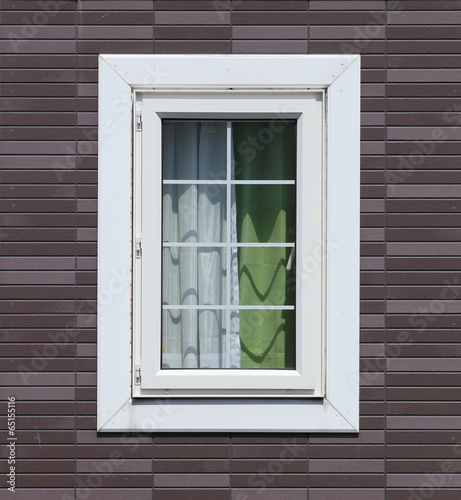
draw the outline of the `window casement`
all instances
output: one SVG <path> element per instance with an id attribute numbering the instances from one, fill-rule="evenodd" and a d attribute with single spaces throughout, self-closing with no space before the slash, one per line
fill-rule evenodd
<path id="1" fill-rule="evenodd" d="M 322 362 L 324 295 L 324 246 L 323 94 L 318 92 L 216 90 L 190 93 L 163 91 L 135 92 L 136 114 L 143 122 L 135 136 L 134 229 L 132 240 L 143 249 L 134 257 L 134 365 L 140 369 L 133 383 L 133 396 L 209 396 L 298 397 L 302 395 L 320 397 L 324 395 Z M 297 261 L 311 263 L 308 272 L 297 267 Z"/>
<path id="2" fill-rule="evenodd" d="M 358 431 L 359 109 L 360 62 L 358 56 L 112 56 L 100 56 L 99 83 L 98 384 L 98 429 L 104 431 L 336 431 Z M 122 290 L 112 291 L 111 282 L 118 273 L 131 276 Z"/>

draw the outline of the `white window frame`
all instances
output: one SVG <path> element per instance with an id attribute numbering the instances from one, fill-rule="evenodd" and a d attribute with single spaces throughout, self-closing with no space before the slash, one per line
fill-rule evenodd
<path id="1" fill-rule="evenodd" d="M 167 431 L 358 432 L 359 261 L 359 136 L 360 114 L 360 57 L 353 55 L 329 56 L 240 56 L 102 55 L 99 67 L 98 291 L 98 431 Z M 152 91 L 189 92 L 220 91 L 229 93 L 231 88 L 253 92 L 274 92 L 274 99 L 282 93 L 322 92 L 325 96 L 326 148 L 326 246 L 327 266 L 324 278 L 326 303 L 322 316 L 324 337 L 320 353 L 325 365 L 321 370 L 321 382 L 313 392 L 293 397 L 250 398 L 238 393 L 226 398 L 222 392 L 208 395 L 197 386 L 198 392 L 188 399 L 171 397 L 166 391 L 170 381 L 147 399 L 133 399 L 132 388 L 138 374 L 132 368 L 132 297 L 131 274 L 134 245 L 132 235 L 132 193 L 133 153 L 137 151 L 132 139 L 137 125 L 132 101 L 138 92 Z M 196 113 L 192 98 L 181 103 L 190 102 L 192 114 Z M 219 106 L 226 112 L 225 98 Z M 116 280 L 125 282 L 121 288 Z"/>
<path id="2" fill-rule="evenodd" d="M 142 241 L 142 256 L 133 259 L 135 305 L 133 326 L 134 334 L 134 379 L 132 383 L 134 397 L 170 396 L 209 397 L 223 396 L 282 397 L 323 397 L 324 391 L 322 362 L 324 294 L 324 247 L 323 208 L 324 193 L 323 156 L 323 93 L 305 91 L 300 93 L 281 91 L 280 92 L 222 90 L 188 93 L 168 91 L 151 93 L 144 91 L 134 93 L 137 117 L 142 109 L 142 128 L 135 136 L 135 177 L 134 227 L 133 242 Z M 161 297 L 161 289 L 158 285 L 158 278 L 161 274 L 162 207 L 161 128 L 163 118 L 189 118 L 198 119 L 297 119 L 297 222 L 296 261 L 306 263 L 317 250 L 318 265 L 308 273 L 297 272 L 296 301 L 296 370 L 244 370 L 165 370 L 160 367 Z M 149 222 L 141 224 L 141 214 L 148 214 Z"/>

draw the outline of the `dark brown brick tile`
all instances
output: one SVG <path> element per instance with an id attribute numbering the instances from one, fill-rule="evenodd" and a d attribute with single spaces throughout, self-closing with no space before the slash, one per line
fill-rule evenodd
<path id="1" fill-rule="evenodd" d="M 41 8 L 38 3 L 29 0 L 27 3 L 33 8 L 29 11 L 26 3 L 16 4 L 11 10 L 4 7 L 5 3 L 2 3 L 2 25 L 34 25 L 32 26 L 41 25 L 75 25 L 75 3 L 71 1 L 66 2 L 67 8 L 63 4 L 63 7 L 56 11 L 52 11 L 48 13 Z M 11 4 L 13 0 L 7 0 Z M 25 41 L 30 41 L 27 37 Z"/>
<path id="2" fill-rule="evenodd" d="M 448 39 L 455 40 L 460 38 L 461 32 L 461 26 L 399 26 L 395 25 L 388 27 L 388 38 L 391 40 L 426 40 L 435 39 L 433 40 Z"/>
<path id="3" fill-rule="evenodd" d="M 310 5 L 311 10 L 324 10 L 328 11 L 345 10 L 359 11 L 360 10 L 383 10 L 385 7 L 385 0 L 373 0 L 365 2 L 358 0 L 344 0 L 339 3 L 335 0 L 311 0 Z"/>
<path id="4" fill-rule="evenodd" d="M 226 25 L 230 23 L 230 12 L 225 9 L 215 9 L 217 10 L 201 11 L 194 10 L 178 11 L 156 11 L 155 18 L 156 25 Z"/>
<path id="5" fill-rule="evenodd" d="M 73 487 L 74 483 L 74 474 L 22 474 L 22 488 L 48 488 L 51 483 L 54 487 L 61 488 L 69 488 Z"/>
<path id="6" fill-rule="evenodd" d="M 424 83 L 412 84 L 391 83 L 387 85 L 388 98 L 397 97 L 424 97 L 431 96 L 431 98 L 440 97 L 458 97 L 461 90 L 461 84 L 443 83 L 436 85 Z M 391 104 L 393 99 L 388 99 Z"/>
<path id="7" fill-rule="evenodd" d="M 361 11 L 349 12 L 339 11 L 332 13 L 328 11 L 318 11 L 312 10 L 310 17 L 310 24 L 315 25 L 324 25 L 328 26 L 337 25 L 346 25 L 350 26 L 359 25 L 385 25 L 385 12 L 382 10 L 378 10 L 371 12 L 359 12 Z"/>
<path id="8" fill-rule="evenodd" d="M 402 474 L 421 473 L 432 473 L 441 471 L 442 469 L 443 460 L 391 460 L 393 459 L 387 461 L 388 473 L 398 473 Z M 455 470 L 459 472 L 461 469 L 461 461 L 454 457 L 455 458 L 451 461 Z"/>
<path id="9" fill-rule="evenodd" d="M 158 500 L 201 500 L 207 498 L 215 500 L 229 500 L 229 490 L 227 489 L 163 489 L 156 488 L 154 491 L 155 498 Z"/>
<path id="10" fill-rule="evenodd" d="M 117 11 L 129 11 L 127 15 L 134 11 L 152 11 L 152 4 L 151 0 L 111 0 L 110 5 L 104 0 L 80 0 L 80 5 L 83 10 L 96 10 Z"/>
<path id="11" fill-rule="evenodd" d="M 430 0 L 412 0 L 410 1 L 406 0 L 397 2 L 389 9 L 394 10 L 410 11 L 427 10 L 458 10 L 460 6 L 459 0 L 444 0 L 444 2 L 439 2 L 435 3 Z"/>
<path id="12" fill-rule="evenodd" d="M 169 0 L 156 0 L 155 4 L 155 8 L 156 12 L 159 11 L 168 10 L 195 11 L 203 11 L 210 10 L 210 8 L 214 8 L 218 10 L 230 10 L 231 0 L 224 0 L 221 2 L 215 3 L 209 0 L 177 0 L 173 1 Z"/>
<path id="13" fill-rule="evenodd" d="M 4 55 L 2 58 L 2 64 L 3 68 L 35 68 L 53 69 L 60 68 L 72 69 L 75 65 L 75 57 L 72 55 L 48 55 L 44 56 L 38 55 Z"/>
<path id="14" fill-rule="evenodd" d="M 135 41 L 115 40 L 106 41 L 79 41 L 77 45 L 77 49 L 79 53 L 92 54 L 97 54 L 101 53 L 108 54 L 117 54 L 121 53 L 126 54 L 148 54 L 152 53 L 152 41 L 140 40 Z"/>
<path id="15" fill-rule="evenodd" d="M 365 488 L 383 488 L 385 485 L 385 476 L 382 474 L 346 474 L 342 475 L 332 474 L 309 474 L 309 487 L 312 488 Z"/>
<path id="16" fill-rule="evenodd" d="M 137 25 L 133 26 L 110 26 L 88 25 L 86 26 L 79 26 L 78 31 L 78 38 L 81 40 L 112 40 L 110 41 L 119 40 L 130 40 L 134 39 L 141 40 L 152 40 L 154 32 L 153 25 L 141 26 Z M 145 24 L 149 24 L 147 18 Z"/>
<path id="17" fill-rule="evenodd" d="M 232 473 L 248 474 L 249 473 L 254 474 L 259 473 L 264 474 L 269 473 L 273 473 L 277 470 L 286 474 L 307 474 L 308 468 L 308 460 L 289 460 L 274 462 L 274 458 L 270 459 L 232 459 Z"/>
<path id="18" fill-rule="evenodd" d="M 244 0 L 236 1 L 234 0 L 233 7 L 233 11 L 268 11 L 272 10 L 295 11 L 307 11 L 307 2 L 304 0 L 286 0 L 282 3 L 276 0 Z"/>
<path id="19" fill-rule="evenodd" d="M 78 17 L 78 22 L 79 26 L 92 25 L 120 25 L 124 26 L 139 25 L 153 25 L 153 14 L 146 12 L 139 12 L 133 11 L 128 13 L 121 11 L 114 11 L 108 8 L 107 10 L 95 11 L 84 10 L 79 12 Z"/>
<path id="20" fill-rule="evenodd" d="M 158 474 L 154 475 L 154 488 L 194 488 L 192 489 L 201 488 L 229 488 L 229 474 L 188 474 L 182 473 L 180 474 Z"/>
<path id="21" fill-rule="evenodd" d="M 124 500 L 128 497 L 136 498 L 136 500 L 151 500 L 152 496 L 152 492 L 151 489 L 145 489 L 137 488 L 135 483 L 130 486 L 128 485 L 124 488 L 110 488 L 112 489 L 102 487 L 97 489 L 98 500 Z M 88 485 L 83 486 L 85 487 L 77 488 L 76 492 L 77 498 L 87 495 L 89 491 L 95 491 L 87 486 L 90 486 Z M 94 475 L 90 478 L 93 480 L 90 485 L 94 483 Z"/>
<path id="22" fill-rule="evenodd" d="M 163 40 L 223 40 L 229 40 L 231 36 L 231 30 L 230 26 L 157 26 L 155 32 L 156 41 Z"/>
<path id="23" fill-rule="evenodd" d="M 373 500 L 384 500 L 385 498 L 383 490 L 363 488 L 355 489 L 347 489 L 343 488 L 335 489 L 326 488 L 318 489 L 311 488 L 309 496 L 310 500 L 369 500 L 373 497 Z"/>
<path id="24" fill-rule="evenodd" d="M 30 473 L 39 474 L 44 474 L 48 473 L 57 474 L 67 473 L 72 474 L 74 473 L 74 460 L 24 460 L 21 460 L 21 472 L 24 474 Z M 0 464 L 0 471 L 6 474 L 9 468 L 7 461 L 3 460 Z M 49 484 L 53 484 L 51 480 Z M 41 436 L 44 433 L 40 433 Z M 37 433 L 35 433 L 36 437 Z"/>
<path id="25" fill-rule="evenodd" d="M 162 434 L 155 437 L 155 444 L 158 445 L 182 445 L 186 443 L 189 445 L 195 444 L 200 445 L 211 444 L 209 445 L 222 444 L 229 445 L 229 439 L 226 435 L 207 433 L 199 433 L 192 435 L 188 433 L 177 433 L 173 434 Z"/>
<path id="26" fill-rule="evenodd" d="M 307 53 L 307 41 L 297 40 L 283 40 L 273 41 L 269 40 L 267 41 L 259 40 L 257 41 L 249 40 L 243 41 L 234 41 L 232 45 L 233 49 L 233 53 L 239 54 L 256 53 L 272 54 L 295 53 L 303 54 Z"/>
<path id="27" fill-rule="evenodd" d="M 335 54 L 339 53 L 354 54 L 373 54 L 384 53 L 385 49 L 385 41 L 370 41 L 369 43 L 362 45 L 354 44 L 353 41 L 323 41 L 311 40 L 309 44 L 309 49 L 312 54 Z"/>
<path id="28" fill-rule="evenodd" d="M 289 474 L 285 472 L 283 463 L 281 463 L 273 466 L 281 473 L 272 473 L 268 471 L 260 471 L 256 474 L 242 474 L 232 473 L 232 488 L 256 488 L 259 492 L 266 482 L 266 488 L 270 490 L 278 488 L 307 488 L 307 475 L 303 474 Z"/>
<path id="29" fill-rule="evenodd" d="M 67 54 L 65 53 L 71 54 L 75 53 L 75 40 L 31 40 L 19 38 L 20 39 L 11 39 L 8 41 L 4 41 L 0 40 L 0 49 L 3 53 L 12 54 Z"/>
<path id="30" fill-rule="evenodd" d="M 156 444 L 154 447 L 154 453 L 156 458 L 167 459 L 180 458 L 189 459 L 193 458 L 202 459 L 223 459 L 229 457 L 229 447 L 226 445 L 168 445 L 164 445 Z"/>
<path id="31" fill-rule="evenodd" d="M 384 454 L 384 446 L 376 446 L 372 445 L 362 446 L 337 446 L 333 444 L 328 446 L 314 445 L 310 445 L 309 450 L 309 458 L 328 458 L 341 459 L 339 458 L 348 459 L 364 459 L 383 458 Z"/>
<path id="32" fill-rule="evenodd" d="M 173 54 L 177 53 L 182 54 L 206 53 L 227 54 L 231 52 L 230 42 L 226 41 L 188 41 L 159 41 L 161 40 L 155 42 L 155 53 Z"/>
<path id="33" fill-rule="evenodd" d="M 117 489 L 121 487 L 128 488 L 150 488 L 152 483 L 152 478 L 150 474 L 120 474 L 118 465 L 115 460 L 111 465 L 107 466 L 107 461 L 102 459 L 100 467 L 103 471 L 110 467 L 111 474 L 101 474 L 97 472 L 97 462 L 95 465 L 96 471 L 89 474 L 77 474 L 77 484 L 85 484 L 92 485 L 96 483 L 98 488 L 112 488 Z"/>
<path id="34" fill-rule="evenodd" d="M 255 12 L 237 12 L 239 11 L 233 13 L 232 21 L 234 25 L 307 25 L 307 12 L 267 12 L 263 11 Z"/>

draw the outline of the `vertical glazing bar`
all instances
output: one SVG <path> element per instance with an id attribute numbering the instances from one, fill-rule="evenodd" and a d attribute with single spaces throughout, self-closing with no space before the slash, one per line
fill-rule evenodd
<path id="1" fill-rule="evenodd" d="M 227 125 L 226 164 L 227 162 L 226 193 L 226 274 L 226 357 L 225 368 L 231 368 L 231 313 L 230 309 L 231 293 L 231 246 L 231 199 L 232 157 L 232 153 L 231 149 L 232 145 L 232 133 L 231 122 L 228 120 Z"/>

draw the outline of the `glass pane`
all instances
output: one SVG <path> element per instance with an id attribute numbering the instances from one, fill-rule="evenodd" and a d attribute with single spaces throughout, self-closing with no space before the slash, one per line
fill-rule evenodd
<path id="1" fill-rule="evenodd" d="M 259 243 L 264 243 L 268 242 L 275 243 L 295 242 L 296 226 L 296 192 L 295 185 L 235 185 L 235 199 L 237 222 L 237 242 L 242 243 L 246 242 Z"/>
<path id="2" fill-rule="evenodd" d="M 163 188 L 163 241 L 168 242 L 208 243 L 225 242 L 227 230 L 226 223 L 226 186 L 211 184 L 196 185 L 192 184 L 183 184 L 179 185 L 165 184 Z"/>
<path id="3" fill-rule="evenodd" d="M 204 247 L 163 247 L 163 305 L 226 305 L 226 248 Z"/>
<path id="4" fill-rule="evenodd" d="M 281 247 L 239 247 L 238 252 L 238 301 L 233 304 L 247 305 L 270 306 L 295 305 L 295 289 L 296 281 L 294 255 L 294 247 L 289 248 Z"/>
<path id="5" fill-rule="evenodd" d="M 239 310 L 240 330 L 241 360 L 241 368 L 245 369 L 295 369 L 295 314 L 294 310 Z"/>
<path id="6" fill-rule="evenodd" d="M 234 170 L 233 177 L 237 180 L 294 180 L 296 172 L 296 120 L 271 120 L 269 121 L 236 121 L 232 123 Z"/>
<path id="7" fill-rule="evenodd" d="M 191 310 L 170 309 L 162 311 L 162 368 L 224 368 L 228 359 L 226 355 L 226 311 L 213 309 L 201 310 Z"/>
<path id="8" fill-rule="evenodd" d="M 227 175 L 226 158 L 226 131 L 227 125 L 225 121 L 192 121 L 163 120 L 162 127 L 163 159 L 163 179 L 170 180 L 225 180 Z"/>
<path id="9" fill-rule="evenodd" d="M 273 184 L 232 184 L 227 175 L 227 122 L 221 121 L 163 120 L 163 250 L 162 299 L 164 307 L 162 323 L 162 368 L 294 368 L 295 310 L 238 309 L 242 307 L 260 307 L 295 306 L 294 247 L 237 247 L 234 243 L 279 244 L 295 243 L 296 237 L 296 121 L 263 121 L 233 122 L 233 152 L 235 160 L 234 178 L 238 181 L 273 181 Z M 279 184 L 277 180 L 289 180 L 294 184 Z M 205 246 L 227 243 L 230 247 Z M 231 185 L 214 183 L 213 180 L 226 181 Z"/>

